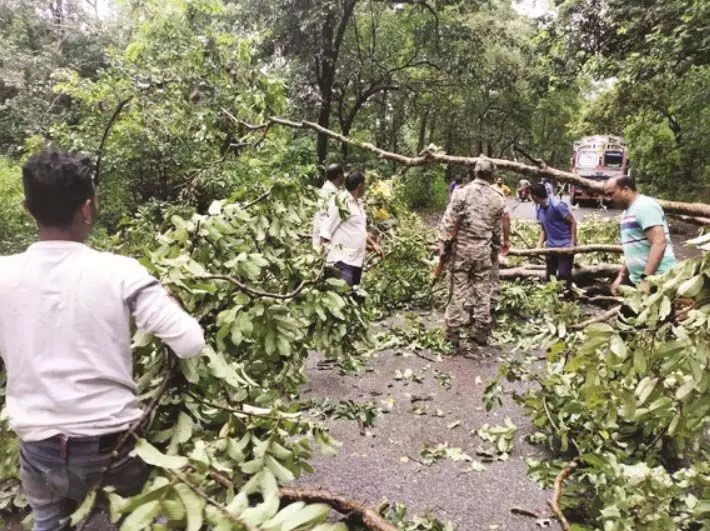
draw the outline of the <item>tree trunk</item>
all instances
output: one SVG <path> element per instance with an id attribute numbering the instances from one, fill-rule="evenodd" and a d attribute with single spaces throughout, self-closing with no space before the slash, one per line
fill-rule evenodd
<path id="1" fill-rule="evenodd" d="M 426 109 L 422 115 L 420 121 L 418 140 L 417 149 L 417 153 L 421 153 L 424 148 L 426 144 L 426 132 L 428 119 L 429 109 Z"/>
<path id="2" fill-rule="evenodd" d="M 332 93 L 332 88 L 325 94 L 321 93 L 321 101 L 317 124 L 327 129 L 329 125 L 331 109 Z M 319 132 L 317 139 L 317 151 L 318 161 L 321 165 L 326 161 L 328 146 L 328 135 Z"/>

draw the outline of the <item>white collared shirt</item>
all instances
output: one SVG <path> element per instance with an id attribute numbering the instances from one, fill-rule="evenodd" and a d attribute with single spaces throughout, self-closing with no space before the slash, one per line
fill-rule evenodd
<path id="1" fill-rule="evenodd" d="M 340 190 L 330 181 L 327 180 L 318 192 L 318 204 L 316 213 L 314 217 L 312 242 L 314 250 L 319 250 L 321 246 L 321 227 L 328 214 L 328 207 L 331 200 Z"/>
<path id="2" fill-rule="evenodd" d="M 199 324 L 170 299 L 161 284 L 134 259 L 94 250 L 80 243 L 64 241 L 34 243 L 25 253 L 0 258 L 0 352 L 7 371 L 6 404 L 11 426 L 23 441 L 41 440 L 60 434 L 75 436 L 93 436 L 122 431 L 130 427 L 142 414 L 135 392 L 132 369 L 131 322 L 160 338 L 181 358 L 195 357 L 206 344 Z"/>
<path id="3" fill-rule="evenodd" d="M 366 214 L 360 202 L 354 198 L 350 192 L 344 191 L 331 200 L 328 210 L 328 214 L 321 227 L 321 237 L 330 241 L 329 250 L 325 261 L 329 264 L 341 262 L 354 267 L 362 267 L 365 259 L 367 242 Z M 348 210 L 350 216 L 342 220 L 336 199 Z"/>

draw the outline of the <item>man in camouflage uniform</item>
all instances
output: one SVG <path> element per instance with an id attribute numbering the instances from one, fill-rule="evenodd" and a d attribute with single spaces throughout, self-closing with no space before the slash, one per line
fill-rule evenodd
<path id="1" fill-rule="evenodd" d="M 442 254 L 451 241 L 449 302 L 446 309 L 445 318 L 448 339 L 453 345 L 456 352 L 472 353 L 478 345 L 487 344 L 492 322 L 490 307 L 491 287 L 490 277 L 492 265 L 492 241 L 501 241 L 502 223 L 505 202 L 501 194 L 492 188 L 494 165 L 486 160 L 480 160 L 475 164 L 473 181 L 455 191 L 440 225 L 440 249 Z"/>

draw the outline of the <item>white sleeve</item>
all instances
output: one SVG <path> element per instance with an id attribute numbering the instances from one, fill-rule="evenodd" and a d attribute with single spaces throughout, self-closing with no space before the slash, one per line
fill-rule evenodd
<path id="1" fill-rule="evenodd" d="M 175 301 L 170 298 L 160 282 L 149 274 L 146 269 L 137 262 L 133 261 L 135 266 L 131 268 L 129 277 L 124 284 L 124 298 L 128 303 L 137 327 L 154 335 L 166 343 L 179 358 L 191 358 L 199 355 L 205 346 L 204 334 L 198 322 L 184 311 Z"/>
<path id="2" fill-rule="evenodd" d="M 320 227 L 320 237 L 328 240 L 332 240 L 333 234 L 341 221 L 339 209 L 334 196 L 331 200 L 329 204 L 327 215 L 321 222 Z"/>

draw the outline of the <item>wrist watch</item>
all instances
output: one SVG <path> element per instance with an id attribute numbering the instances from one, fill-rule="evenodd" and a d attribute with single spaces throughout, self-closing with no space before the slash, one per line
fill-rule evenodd
<path id="1" fill-rule="evenodd" d="M 649 275 L 645 273 L 642 273 L 639 278 L 640 278 L 641 282 L 642 281 L 647 279 Z"/>

